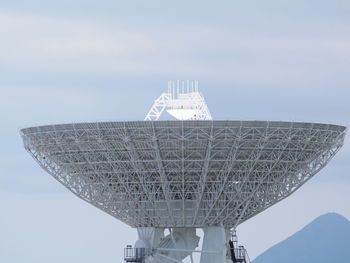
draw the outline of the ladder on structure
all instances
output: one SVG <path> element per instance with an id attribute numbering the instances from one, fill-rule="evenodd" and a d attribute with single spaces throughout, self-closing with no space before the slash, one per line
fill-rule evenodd
<path id="1" fill-rule="evenodd" d="M 229 246 L 230 256 L 233 263 L 250 263 L 250 260 L 247 252 L 244 246 L 239 246 L 237 237 L 236 232 L 234 229 L 232 232 L 231 238 L 229 242 Z"/>

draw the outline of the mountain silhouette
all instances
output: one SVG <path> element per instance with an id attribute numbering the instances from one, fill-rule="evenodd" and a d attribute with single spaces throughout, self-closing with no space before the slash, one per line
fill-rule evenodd
<path id="1" fill-rule="evenodd" d="M 285 240 L 272 247 L 257 257 L 252 263 L 319 263 L 342 262 L 350 262 L 350 221 L 338 214 L 334 213 L 327 213 L 317 218 L 299 231 Z"/>

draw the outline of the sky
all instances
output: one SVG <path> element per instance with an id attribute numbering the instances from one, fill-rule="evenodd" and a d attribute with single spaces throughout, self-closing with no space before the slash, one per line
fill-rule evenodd
<path id="1" fill-rule="evenodd" d="M 19 132 L 21 128 L 38 125 L 73 122 L 142 120 L 158 96 L 167 89 L 167 80 L 186 79 L 197 80 L 214 119 L 307 121 L 338 124 L 349 126 L 350 66 L 350 2 L 345 0 L 245 1 L 154 1 L 83 0 L 67 1 L 13 0 L 0 2 L 0 172 L 0 261 L 13 263 L 74 262 L 122 262 L 123 247 L 136 241 L 136 231 L 75 197 L 41 169 L 23 148 Z M 350 179 L 349 172 L 350 144 L 346 138 L 344 147 L 326 167 L 292 196 L 244 223 L 238 229 L 239 240 L 247 247 L 251 260 L 270 247 L 286 238 L 323 213 L 336 212 L 350 219 Z"/>

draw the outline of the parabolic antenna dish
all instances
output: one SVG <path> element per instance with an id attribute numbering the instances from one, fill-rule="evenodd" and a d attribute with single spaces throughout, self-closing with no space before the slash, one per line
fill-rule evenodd
<path id="1" fill-rule="evenodd" d="M 76 195 L 118 219 L 134 227 L 203 227 L 221 225 L 227 228 L 232 228 L 288 196 L 326 165 L 343 144 L 346 128 L 342 126 L 311 123 L 251 121 L 188 120 L 190 121 L 154 121 L 89 123 L 54 125 L 22 129 L 21 133 L 26 148 L 44 169 Z"/>

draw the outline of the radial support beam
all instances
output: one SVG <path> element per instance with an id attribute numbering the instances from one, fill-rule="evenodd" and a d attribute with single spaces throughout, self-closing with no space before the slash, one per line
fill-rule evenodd
<path id="1" fill-rule="evenodd" d="M 212 146 L 213 140 L 213 123 L 212 123 L 210 131 L 210 135 L 208 141 L 205 157 L 203 164 L 202 172 L 200 177 L 201 183 L 200 191 L 198 200 L 193 219 L 193 223 L 192 223 L 194 226 L 197 220 L 198 214 L 201 204 L 202 199 L 205 192 L 206 183 L 208 171 L 210 161 L 210 157 Z"/>

